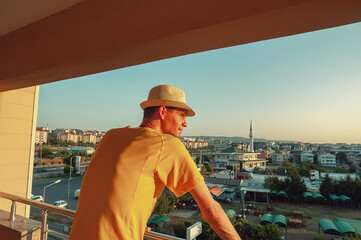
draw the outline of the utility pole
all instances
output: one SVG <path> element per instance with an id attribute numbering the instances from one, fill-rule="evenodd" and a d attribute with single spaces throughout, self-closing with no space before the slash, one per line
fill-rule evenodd
<path id="1" fill-rule="evenodd" d="M 69 203 L 70 195 L 70 183 L 71 177 L 72 163 L 72 158 L 71 156 L 70 163 L 70 169 L 68 183 L 68 201 Z"/>

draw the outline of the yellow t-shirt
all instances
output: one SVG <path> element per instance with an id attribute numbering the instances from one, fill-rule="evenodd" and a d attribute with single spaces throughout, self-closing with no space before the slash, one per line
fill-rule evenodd
<path id="1" fill-rule="evenodd" d="M 87 169 L 82 183 L 77 210 L 71 229 L 70 240 L 90 239 L 105 240 L 137 240 L 143 239 L 146 224 L 158 198 L 166 185 L 178 197 L 189 191 L 204 180 L 189 153 L 179 139 L 171 135 L 163 134 L 149 128 L 127 128 L 109 130 L 102 139 Z"/>

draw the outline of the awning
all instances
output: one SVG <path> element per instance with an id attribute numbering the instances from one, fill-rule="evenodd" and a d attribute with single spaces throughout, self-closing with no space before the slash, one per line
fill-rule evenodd
<path id="1" fill-rule="evenodd" d="M 212 192 L 210 193 L 216 196 L 217 197 L 222 194 L 222 193 L 226 190 L 217 186 L 215 186 L 208 191 Z"/>

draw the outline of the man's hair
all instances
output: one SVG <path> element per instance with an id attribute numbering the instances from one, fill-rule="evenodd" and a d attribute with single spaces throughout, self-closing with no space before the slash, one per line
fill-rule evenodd
<path id="1" fill-rule="evenodd" d="M 149 107 L 144 109 L 144 113 L 143 118 L 145 119 L 149 119 L 153 118 L 153 117 L 158 110 L 159 106 L 152 106 L 154 107 Z"/>
<path id="2" fill-rule="evenodd" d="M 143 118 L 146 119 L 152 119 L 158 110 L 160 106 L 152 106 L 154 107 L 149 107 L 144 109 L 144 113 Z M 180 108 L 174 107 L 164 106 L 167 108 L 165 109 L 172 110 L 178 109 Z"/>

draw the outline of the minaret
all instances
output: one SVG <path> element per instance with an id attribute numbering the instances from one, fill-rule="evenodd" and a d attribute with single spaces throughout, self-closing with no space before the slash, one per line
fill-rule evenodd
<path id="1" fill-rule="evenodd" d="M 254 152 L 254 139 L 253 128 L 253 124 L 251 119 L 250 128 L 250 135 L 249 133 L 250 141 L 250 152 Z"/>

